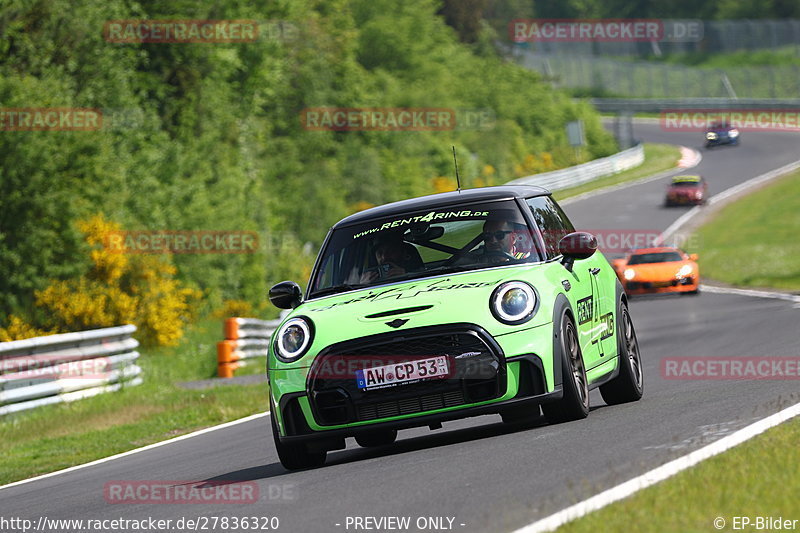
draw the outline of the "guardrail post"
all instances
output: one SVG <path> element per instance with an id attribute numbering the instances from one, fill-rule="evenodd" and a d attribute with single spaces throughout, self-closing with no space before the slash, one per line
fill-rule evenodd
<path id="1" fill-rule="evenodd" d="M 269 343 L 272 334 L 281 320 L 268 321 L 248 318 L 233 317 L 225 320 L 223 326 L 224 340 L 217 343 L 218 378 L 232 378 L 236 370 L 247 365 L 252 358 L 267 356 Z"/>

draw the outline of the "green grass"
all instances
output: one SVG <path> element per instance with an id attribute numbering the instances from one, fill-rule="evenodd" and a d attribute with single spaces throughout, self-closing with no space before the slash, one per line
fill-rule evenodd
<path id="1" fill-rule="evenodd" d="M 189 331 L 180 346 L 174 348 L 142 349 L 138 363 L 143 369 L 144 383 L 139 386 L 67 404 L 48 406 L 4 417 L 0 421 L 0 484 L 6 483 L 79 464 L 263 411 L 268 409 L 267 385 L 227 386 L 204 390 L 186 390 L 176 386 L 179 382 L 210 378 L 216 375 L 216 342 L 222 339 L 222 329 L 220 320 L 207 320 L 197 324 Z M 247 368 L 251 371 L 264 371 L 262 363 Z"/>
<path id="2" fill-rule="evenodd" d="M 714 520 L 721 516 L 727 523 L 722 531 L 732 531 L 733 516 L 767 516 L 800 519 L 800 504 L 797 497 L 800 492 L 800 478 L 797 474 L 797 468 L 800 463 L 800 420 L 795 418 L 752 439 L 722 454 L 707 460 L 662 482 L 637 493 L 630 497 L 563 526 L 557 530 L 564 533 L 629 532 L 646 533 L 653 532 L 708 533 L 716 530 Z M 800 530 L 799 523 L 788 531 Z M 744 531 L 757 531 L 752 525 Z"/>
<path id="3" fill-rule="evenodd" d="M 800 292 L 800 213 L 798 209 L 800 194 L 800 172 L 796 172 L 724 208 L 710 221 L 699 229 L 689 242 L 694 244 L 690 251 L 699 254 L 701 277 L 743 287 L 770 288 Z"/>
<path id="4" fill-rule="evenodd" d="M 559 201 L 582 193 L 625 182 L 641 179 L 660 172 L 675 168 L 680 156 L 680 150 L 673 145 L 647 143 L 644 147 L 645 153 L 645 161 L 638 167 L 610 176 L 605 177 L 579 186 L 554 192 L 553 196 Z"/>

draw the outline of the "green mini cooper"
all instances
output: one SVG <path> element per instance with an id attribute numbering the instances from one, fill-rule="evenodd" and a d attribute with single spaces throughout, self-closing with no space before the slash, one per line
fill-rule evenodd
<path id="1" fill-rule="evenodd" d="M 643 384 L 639 349 L 624 290 L 591 234 L 577 231 L 547 190 L 531 186 L 501 186 L 445 193 L 388 204 L 351 215 L 335 225 L 325 239 L 304 295 L 296 282 L 281 282 L 270 289 L 270 301 L 279 308 L 291 309 L 271 339 L 267 368 L 269 379 L 272 429 L 279 459 L 288 470 L 322 466 L 328 451 L 345 448 L 345 437 L 353 437 L 361 447 L 393 444 L 399 429 L 422 426 L 438 429 L 443 421 L 493 413 L 512 423 L 543 414 L 551 424 L 583 418 L 589 413 L 589 390 L 598 387 L 606 404 L 616 404 L 641 399 Z"/>

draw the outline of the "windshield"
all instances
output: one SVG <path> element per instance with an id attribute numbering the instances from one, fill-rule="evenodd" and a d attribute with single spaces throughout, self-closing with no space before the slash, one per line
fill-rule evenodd
<path id="1" fill-rule="evenodd" d="M 321 254 L 311 281 L 310 298 L 349 290 L 444 273 L 466 271 L 510 264 L 542 261 L 541 255 L 531 232 L 514 200 L 505 200 L 420 210 L 373 219 L 334 230 Z"/>
<path id="2" fill-rule="evenodd" d="M 628 262 L 628 265 L 651 263 L 660 263 L 667 262 L 682 261 L 683 259 L 679 253 L 675 252 L 660 252 L 658 253 L 650 253 L 636 254 L 631 256 Z"/>
<path id="3" fill-rule="evenodd" d="M 687 180 L 683 181 L 678 181 L 672 182 L 671 186 L 674 187 L 698 187 L 702 184 L 697 180 Z"/>

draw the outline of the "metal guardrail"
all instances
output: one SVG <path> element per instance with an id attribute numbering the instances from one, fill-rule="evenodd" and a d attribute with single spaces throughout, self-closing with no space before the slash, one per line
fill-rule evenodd
<path id="1" fill-rule="evenodd" d="M 140 343 L 131 337 L 136 328 L 133 324 L 116 327 L 53 335 L 0 343 L 0 415 L 12 413 L 50 404 L 72 401 L 142 383 L 141 370 L 135 363 L 140 354 L 135 350 Z"/>
<path id="2" fill-rule="evenodd" d="M 669 98 L 652 99 L 631 98 L 594 98 L 589 101 L 598 111 L 609 113 L 628 113 L 645 112 L 656 113 L 668 110 L 795 110 L 800 109 L 800 99 L 744 98 Z"/>
<path id="3" fill-rule="evenodd" d="M 583 184 L 604 176 L 612 175 L 640 165 L 644 160 L 644 149 L 642 143 L 631 148 L 617 153 L 611 156 L 594 160 L 587 163 L 555 171 L 528 176 L 510 181 L 509 184 L 523 184 L 540 186 L 553 191 L 567 188 Z"/>
<path id="4" fill-rule="evenodd" d="M 267 356 L 270 339 L 275 330 L 280 324 L 283 319 L 267 320 L 234 317 L 226 320 L 224 324 L 224 330 L 225 340 L 217 343 L 218 377 L 227 378 L 233 377 L 234 371 L 250 363 L 253 358 Z"/>

